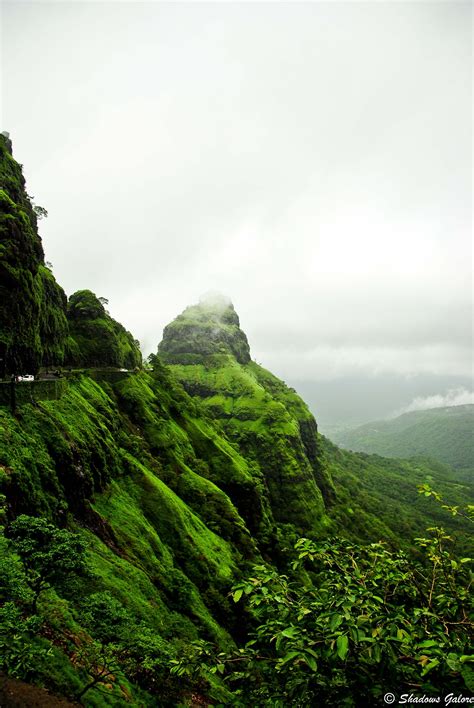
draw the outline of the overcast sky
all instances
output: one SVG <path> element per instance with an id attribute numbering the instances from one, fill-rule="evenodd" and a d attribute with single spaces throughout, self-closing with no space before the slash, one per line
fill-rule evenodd
<path id="1" fill-rule="evenodd" d="M 205 291 L 220 290 L 232 297 L 256 360 L 288 379 L 315 380 L 346 376 L 469 376 L 471 369 L 471 73 L 471 4 L 467 2 L 162 3 L 150 2 L 15 2 L 2 5 L 2 128 L 10 131 L 16 158 L 24 164 L 28 190 L 50 213 L 39 225 L 47 256 L 67 294 L 84 287 L 110 299 L 110 312 L 139 338 L 146 353 L 156 349 L 164 326 Z"/>

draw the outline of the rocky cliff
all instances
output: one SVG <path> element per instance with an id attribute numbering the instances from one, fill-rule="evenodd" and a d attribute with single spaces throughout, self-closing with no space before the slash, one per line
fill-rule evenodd
<path id="1" fill-rule="evenodd" d="M 0 375 L 12 373 L 35 373 L 41 365 L 61 364 L 64 358 L 64 350 L 67 333 L 66 310 L 66 296 L 51 272 L 45 265 L 43 250 L 37 227 L 37 214 L 25 188 L 25 184 L 20 165 L 13 159 L 11 143 L 7 137 L 0 134 Z"/>

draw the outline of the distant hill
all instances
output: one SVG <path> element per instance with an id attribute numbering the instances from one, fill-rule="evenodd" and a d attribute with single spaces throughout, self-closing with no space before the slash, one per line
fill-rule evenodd
<path id="1" fill-rule="evenodd" d="M 333 435 L 334 442 L 349 450 L 376 454 L 392 457 L 414 457 L 427 456 L 451 465 L 457 472 L 458 478 L 472 481 L 474 470 L 474 404 L 431 409 L 406 413 L 393 419 L 368 423 L 351 430 L 341 431 Z"/>

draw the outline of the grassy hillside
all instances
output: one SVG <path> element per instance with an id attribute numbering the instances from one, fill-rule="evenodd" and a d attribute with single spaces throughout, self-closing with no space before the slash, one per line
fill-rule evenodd
<path id="1" fill-rule="evenodd" d="M 85 544 L 90 575 L 78 579 L 71 591 L 53 586 L 40 596 L 41 633 L 22 638 L 33 658 L 48 650 L 47 661 L 34 660 L 25 675 L 72 699 L 87 683 L 86 663 L 75 659 L 78 649 L 87 653 L 92 642 L 103 641 L 97 618 L 90 624 L 90 603 L 127 617 L 127 626 L 136 632 L 127 645 L 150 635 L 153 639 L 154 682 L 168 660 L 181 655 L 190 641 L 202 637 L 225 649 L 233 646 L 245 630 L 247 620 L 240 607 L 228 599 L 229 589 L 261 556 L 280 565 L 284 560 L 281 551 L 290 530 L 296 539 L 298 527 L 275 523 L 285 500 L 300 525 L 305 524 L 307 507 L 297 485 L 307 485 L 311 470 L 306 456 L 307 475 L 295 481 L 295 489 L 267 485 L 259 464 L 267 463 L 271 442 L 282 445 L 283 433 L 291 450 L 297 439 L 296 424 L 282 404 L 267 399 L 258 412 L 276 417 L 276 432 L 262 443 L 266 455 L 257 459 L 253 452 L 254 434 L 267 434 L 254 415 L 228 427 L 228 437 L 221 420 L 210 417 L 199 401 L 190 399 L 168 369 L 157 365 L 153 374 L 132 374 L 113 386 L 81 376 L 69 381 L 67 393 L 59 400 L 23 406 L 16 415 L 0 409 L 0 491 L 6 496 L 6 523 L 25 513 L 74 531 Z M 376 540 L 383 538 L 397 544 L 436 520 L 437 507 L 416 495 L 415 484 L 432 472 L 437 486 L 455 501 L 464 489 L 425 467 L 343 452 L 319 437 L 318 463 L 334 481 L 333 503 L 325 510 L 320 496 L 314 496 L 323 511 L 315 523 L 301 529 L 308 535 L 322 535 L 322 518 L 328 534 L 337 530 L 351 538 Z M 120 705 L 124 694 L 129 705 L 157 705 L 147 677 L 137 677 L 126 662 L 108 688 L 91 688 L 82 699 L 86 706 Z M 167 675 L 159 694 L 172 696 L 162 705 L 176 705 L 191 688 Z M 0 603 L 13 594 L 9 584 L 13 560 L 4 555 L 8 570 L 0 581 Z M 281 397 L 290 397 L 293 412 L 302 405 L 284 388 Z M 461 522 L 447 517 L 453 531 L 462 528 Z M 288 474 L 292 472 L 292 458 L 287 456 Z M 275 497 L 275 489 L 284 491 L 284 498 Z M 0 610 L 0 625 L 9 626 Z M 270 378 L 265 384 L 281 387 Z M 7 658 L 14 652 L 8 642 Z M 249 419 L 250 433 L 244 428 Z"/>
<path id="2" fill-rule="evenodd" d="M 468 482 L 458 480 L 449 467 L 429 459 L 403 460 L 347 451 L 337 447 L 323 436 L 321 442 L 325 464 L 333 479 L 337 492 L 338 503 L 334 507 L 332 515 L 337 521 L 342 533 L 355 539 L 374 540 L 386 540 L 397 546 L 404 545 L 408 539 L 413 539 L 426 528 L 427 522 L 445 526 L 457 535 L 459 552 L 471 553 L 472 539 L 469 528 L 462 519 L 454 519 L 447 516 L 445 511 L 424 496 L 417 494 L 417 486 L 428 483 L 454 505 L 464 506 L 474 501 L 474 486 Z"/>
<path id="3" fill-rule="evenodd" d="M 458 479 L 474 482 L 474 405 L 462 405 L 453 407 L 438 408 L 407 413 L 391 420 L 379 421 L 363 425 L 352 430 L 344 431 L 333 436 L 334 441 L 347 449 L 392 457 L 411 457 L 428 456 L 450 465 L 456 470 Z"/>

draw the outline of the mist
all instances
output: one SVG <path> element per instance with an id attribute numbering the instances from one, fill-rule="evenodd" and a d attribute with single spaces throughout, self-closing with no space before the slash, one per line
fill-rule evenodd
<path id="1" fill-rule="evenodd" d="M 420 394 L 433 401 L 472 376 L 471 15 L 471 3 L 156 3 L 2 2 L 2 127 L 11 133 L 15 157 L 25 164 L 28 191 L 50 214 L 40 225 L 46 254 L 67 294 L 86 287 L 109 299 L 110 312 L 140 339 L 145 354 L 155 351 L 165 325 L 208 290 L 229 293 L 249 340 L 253 357 L 278 375 L 321 398 L 328 385 L 334 391 L 349 379 L 365 382 L 367 391 L 377 380 L 380 392 L 402 380 L 408 382 L 401 406 L 415 405 L 418 381 L 437 381 L 440 388 Z M 363 385 L 352 402 L 365 415 Z M 395 409 L 387 400 L 384 415 Z"/>

